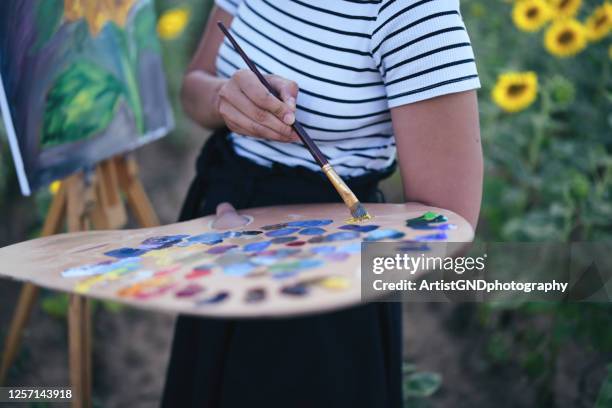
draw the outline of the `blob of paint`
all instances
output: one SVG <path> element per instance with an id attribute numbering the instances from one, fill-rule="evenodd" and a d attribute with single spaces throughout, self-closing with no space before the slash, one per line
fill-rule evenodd
<path id="1" fill-rule="evenodd" d="M 353 231 L 340 231 L 342 232 L 337 232 L 327 235 L 324 239 L 325 242 L 331 242 L 349 240 L 357 238 L 360 236 L 359 232 Z"/>
<path id="2" fill-rule="evenodd" d="M 192 283 L 186 286 L 175 293 L 176 298 L 177 297 L 190 297 L 203 291 L 204 287 L 198 284 Z"/>
<path id="3" fill-rule="evenodd" d="M 312 247 L 310 250 L 311 253 L 316 254 L 326 254 L 334 252 L 336 250 L 336 246 L 324 245 L 322 246 Z"/>
<path id="4" fill-rule="evenodd" d="M 262 229 L 266 231 L 276 230 L 284 228 L 288 226 L 288 224 L 286 223 L 278 223 L 280 224 L 275 224 L 263 226 Z"/>
<path id="5" fill-rule="evenodd" d="M 444 232 L 440 232 L 442 233 L 437 233 L 433 234 L 423 235 L 415 237 L 415 240 L 420 242 L 425 241 L 435 241 L 444 240 L 448 239 L 448 235 Z"/>
<path id="6" fill-rule="evenodd" d="M 196 303 L 197 306 L 201 306 L 206 305 L 219 303 L 223 301 L 229 297 L 229 293 L 224 291 L 221 291 L 209 297 L 200 299 Z"/>
<path id="7" fill-rule="evenodd" d="M 373 241 L 377 241 L 391 239 L 399 239 L 405 236 L 405 233 L 392 229 L 380 229 L 372 231 L 368 234 L 364 240 L 369 242 Z"/>
<path id="8" fill-rule="evenodd" d="M 334 222 L 330 219 L 314 219 L 312 220 L 305 220 L 288 222 L 287 224 L 288 226 L 297 227 L 316 227 L 328 225 Z"/>
<path id="9" fill-rule="evenodd" d="M 255 269 L 255 265 L 247 262 L 240 263 L 230 264 L 223 267 L 223 271 L 226 275 L 235 276 L 243 276 Z"/>
<path id="10" fill-rule="evenodd" d="M 315 236 L 309 239 L 308 242 L 311 243 L 319 243 L 324 242 L 325 238 L 325 237 L 321 235 L 322 236 Z"/>
<path id="11" fill-rule="evenodd" d="M 204 244 L 213 245 L 222 242 L 229 234 L 227 233 L 210 232 L 198 235 L 188 238 L 188 242 L 195 242 Z"/>
<path id="12" fill-rule="evenodd" d="M 144 254 L 149 251 L 145 249 L 133 248 L 120 248 L 118 249 L 112 250 L 104 253 L 104 255 L 120 259 L 125 258 L 137 257 Z"/>
<path id="13" fill-rule="evenodd" d="M 298 231 L 300 229 L 297 227 L 285 227 L 287 228 L 282 228 L 270 231 L 266 233 L 267 236 L 272 237 L 278 237 L 290 235 Z"/>
<path id="14" fill-rule="evenodd" d="M 297 237 L 294 237 L 282 236 L 280 237 L 274 238 L 270 241 L 274 244 L 283 244 L 291 242 L 297 240 Z"/>
<path id="15" fill-rule="evenodd" d="M 347 290 L 350 286 L 350 282 L 348 278 L 340 276 L 330 276 L 319 281 L 318 284 L 322 287 L 326 289 L 333 290 Z"/>
<path id="16" fill-rule="evenodd" d="M 303 296 L 307 294 L 308 292 L 308 287 L 303 284 L 299 283 L 297 284 L 291 285 L 281 288 L 281 293 L 292 296 Z"/>
<path id="17" fill-rule="evenodd" d="M 140 246 L 140 248 L 145 249 L 160 249 L 168 247 L 173 245 L 181 241 L 190 235 L 170 235 L 168 236 L 163 236 L 151 237 L 144 240 Z"/>
<path id="18" fill-rule="evenodd" d="M 271 244 L 271 242 L 269 241 L 258 241 L 260 242 L 256 242 L 250 243 L 248 244 L 243 247 L 243 251 L 248 252 L 259 252 L 263 251 L 268 248 Z"/>
<path id="19" fill-rule="evenodd" d="M 351 224 L 347 224 L 340 227 L 338 228 L 344 230 L 355 231 L 363 233 L 366 233 L 377 229 L 380 227 L 377 225 L 363 225 Z"/>
<path id="20" fill-rule="evenodd" d="M 303 235 L 313 235 L 315 236 L 324 234 L 326 230 L 322 228 L 318 227 L 309 227 L 307 228 L 301 229 L 299 233 Z"/>
<path id="21" fill-rule="evenodd" d="M 324 255 L 324 256 L 327 260 L 339 262 L 344 261 L 349 258 L 350 254 L 346 252 L 335 252 L 328 254 Z"/>
<path id="22" fill-rule="evenodd" d="M 253 289 L 249 289 L 246 294 L 245 297 L 245 302 L 248 303 L 256 303 L 260 302 L 264 300 L 266 296 L 266 292 L 265 289 L 261 288 L 255 288 Z"/>
<path id="23" fill-rule="evenodd" d="M 303 241 L 294 241 L 286 244 L 288 246 L 294 247 L 295 246 L 302 246 L 307 242 Z"/>

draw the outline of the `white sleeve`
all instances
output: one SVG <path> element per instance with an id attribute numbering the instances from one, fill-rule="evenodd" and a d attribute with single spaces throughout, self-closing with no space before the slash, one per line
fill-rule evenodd
<path id="1" fill-rule="evenodd" d="M 233 16 L 235 16 L 239 6 L 242 0 L 215 0 L 215 4 L 219 7 Z"/>
<path id="2" fill-rule="evenodd" d="M 376 21 L 372 28 L 371 53 L 383 77 L 390 108 L 423 100 L 446 94 L 475 89 L 480 87 L 472 46 L 461 15 L 458 0 L 409 0 L 407 1 L 387 1 L 381 5 Z"/>

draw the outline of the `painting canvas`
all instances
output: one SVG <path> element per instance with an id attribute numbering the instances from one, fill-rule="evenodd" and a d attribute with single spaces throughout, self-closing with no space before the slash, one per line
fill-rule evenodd
<path id="1" fill-rule="evenodd" d="M 88 168 L 109 157 L 129 151 L 165 135 L 173 126 L 159 45 L 155 30 L 155 13 L 151 0 L 3 0 L 0 4 L 0 104 L 22 192 L 26 196 L 32 191 L 82 168 Z"/>

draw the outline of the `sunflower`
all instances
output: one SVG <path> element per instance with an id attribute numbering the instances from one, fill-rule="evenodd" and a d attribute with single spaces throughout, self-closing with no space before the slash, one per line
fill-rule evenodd
<path id="1" fill-rule="evenodd" d="M 585 25 L 587 37 L 589 41 L 597 41 L 602 39 L 609 33 L 612 28 L 612 4 L 606 3 L 597 8 L 587 19 Z"/>
<path id="2" fill-rule="evenodd" d="M 189 19 L 189 10 L 185 8 L 176 8 L 165 11 L 158 20 L 157 28 L 157 32 L 162 39 L 169 40 L 176 38 L 184 31 Z"/>
<path id="3" fill-rule="evenodd" d="M 544 0 L 520 0 L 514 6 L 512 14 L 513 21 L 518 28 L 525 31 L 532 32 L 539 30 L 540 28 L 550 20 L 551 16 L 550 8 Z"/>
<path id="4" fill-rule="evenodd" d="M 93 36 L 97 35 L 108 22 L 112 21 L 121 27 L 125 26 L 128 14 L 132 6 L 137 0 L 64 0 L 64 14 L 67 21 L 72 22 L 83 18 L 87 21 L 90 32 Z"/>
<path id="5" fill-rule="evenodd" d="M 554 16 L 558 18 L 561 17 L 566 18 L 570 17 L 574 17 L 578 12 L 582 4 L 582 0 L 548 0 L 549 5 L 552 9 Z"/>
<path id="6" fill-rule="evenodd" d="M 574 19 L 563 19 L 555 22 L 549 27 L 545 34 L 544 43 L 547 50 L 552 54 L 559 57 L 567 57 L 575 55 L 583 50 L 587 44 L 586 31 L 583 25 L 578 21 Z"/>
<path id="7" fill-rule="evenodd" d="M 530 71 L 526 72 L 509 72 L 500 75 L 495 86 L 492 91 L 492 97 L 494 102 L 501 108 L 507 112 L 514 113 L 525 109 L 533 103 L 537 97 L 538 87 L 538 79 L 535 72 Z"/>

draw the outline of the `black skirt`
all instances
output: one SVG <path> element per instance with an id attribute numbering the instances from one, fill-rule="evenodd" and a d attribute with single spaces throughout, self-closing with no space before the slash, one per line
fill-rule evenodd
<path id="1" fill-rule="evenodd" d="M 401 312 L 399 304 L 375 303 L 318 315 L 287 319 L 220 319 L 178 316 L 162 403 L 163 408 L 191 407 L 206 408 L 260 407 L 275 408 L 401 407 L 401 387 Z M 276 165 L 271 168 L 263 167 L 235 154 L 225 131 L 215 132 L 204 147 L 197 163 L 197 174 L 188 194 L 180 218 L 184 220 L 212 214 L 219 203 L 226 201 L 238 208 L 291 204 L 340 201 L 338 195 L 322 174 L 304 168 Z M 346 180 L 349 186 L 363 202 L 381 201 L 377 185 L 379 180 L 389 175 L 389 171 Z"/>

